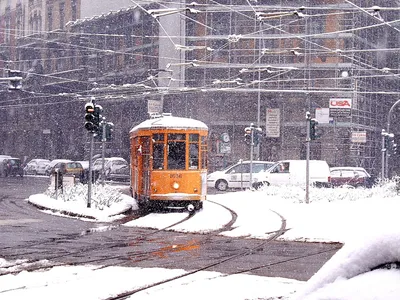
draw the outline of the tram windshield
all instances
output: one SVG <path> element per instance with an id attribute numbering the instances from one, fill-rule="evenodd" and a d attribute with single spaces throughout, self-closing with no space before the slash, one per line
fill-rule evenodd
<path id="1" fill-rule="evenodd" d="M 152 141 L 153 143 L 152 152 L 153 170 L 162 170 L 166 169 L 171 170 L 185 170 L 187 165 L 189 170 L 196 170 L 200 169 L 200 135 L 193 133 L 188 134 L 184 133 L 171 133 L 167 134 L 152 134 Z M 202 149 L 203 147 L 203 138 L 202 140 Z M 205 167 L 205 162 L 203 162 Z"/>
<path id="2" fill-rule="evenodd" d="M 171 170 L 184 170 L 186 165 L 186 134 L 168 134 L 168 140 L 167 142 L 168 150 L 167 156 L 168 154 L 167 160 L 168 164 L 167 168 Z"/>

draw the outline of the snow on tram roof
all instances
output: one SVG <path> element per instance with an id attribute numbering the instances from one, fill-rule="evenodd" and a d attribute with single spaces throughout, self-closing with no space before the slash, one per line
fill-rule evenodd
<path id="1" fill-rule="evenodd" d="M 161 128 L 169 128 L 184 129 L 188 128 L 199 129 L 208 129 L 206 124 L 198 120 L 187 118 L 179 117 L 175 117 L 169 114 L 164 114 L 162 115 L 158 115 L 141 123 L 136 126 L 132 128 L 130 132 L 136 131 L 140 129 Z"/>

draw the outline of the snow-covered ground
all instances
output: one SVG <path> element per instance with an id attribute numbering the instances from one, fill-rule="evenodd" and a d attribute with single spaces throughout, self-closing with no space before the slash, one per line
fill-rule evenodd
<path id="1" fill-rule="evenodd" d="M 278 239 L 296 241 L 340 242 L 346 244 L 307 282 L 281 278 L 269 278 L 243 274 L 227 276 L 216 272 L 201 272 L 134 294 L 131 299 L 187 299 L 188 295 L 192 299 L 400 299 L 400 269 L 384 269 L 370 270 L 382 264 L 400 261 L 400 221 L 398 217 L 399 199 L 393 182 L 382 186 L 371 189 L 310 189 L 310 203 L 306 204 L 304 191 L 299 188 L 289 187 L 277 188 L 269 187 L 263 190 L 235 192 L 208 196 L 203 209 L 187 222 L 174 226 L 171 230 L 186 232 L 205 232 L 218 229 L 231 220 L 231 213 L 218 204 L 231 208 L 239 215 L 232 230 L 221 234 L 238 237 L 269 238 L 269 232 L 280 229 L 282 218 L 286 219 L 288 231 Z M 16 275 L 5 275 L 0 277 L 0 299 L 38 298 L 43 299 L 64 298 L 103 299 L 119 293 L 173 277 L 188 272 L 183 270 L 127 268 L 119 267 L 100 268 L 93 266 L 67 267 L 63 266 L 40 272 L 21 272 Z M 32 195 L 28 201 L 37 205 L 82 216 L 89 216 L 103 222 L 110 221 L 120 217 L 119 213 L 129 208 L 138 209 L 134 199 L 97 188 L 91 207 L 87 208 L 84 192 L 75 190 L 71 201 L 66 201 L 59 195 L 57 200 L 44 194 Z M 151 214 L 124 225 L 131 226 L 162 228 L 183 218 L 187 212 L 176 212 L 167 214 Z M 0 259 L 0 275 L 3 266 L 14 263 Z M 116 202 L 107 202 L 109 193 Z"/>

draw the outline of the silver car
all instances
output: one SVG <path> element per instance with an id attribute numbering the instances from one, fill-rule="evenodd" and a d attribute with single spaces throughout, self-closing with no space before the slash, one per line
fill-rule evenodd
<path id="1" fill-rule="evenodd" d="M 50 160 L 44 159 L 33 159 L 29 161 L 24 168 L 24 174 L 41 175 L 45 175 L 46 173 L 46 167 L 50 164 Z"/>

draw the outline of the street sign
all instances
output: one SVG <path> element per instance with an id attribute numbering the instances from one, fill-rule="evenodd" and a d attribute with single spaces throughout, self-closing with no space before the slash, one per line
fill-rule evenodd
<path id="1" fill-rule="evenodd" d="M 318 121 L 319 124 L 329 124 L 333 123 L 333 118 L 329 116 L 329 108 L 316 108 L 315 111 L 315 117 Z"/>
<path id="2" fill-rule="evenodd" d="M 366 143 L 366 131 L 359 131 L 357 132 L 352 132 L 351 137 L 351 139 L 352 143 Z"/>
<path id="3" fill-rule="evenodd" d="M 162 105 L 162 101 L 160 100 L 148 100 L 147 107 L 148 105 L 148 112 L 149 114 L 156 113 L 161 114 L 163 112 Z"/>
<path id="4" fill-rule="evenodd" d="M 329 116 L 332 117 L 347 117 L 351 115 L 352 101 L 352 99 L 348 98 L 333 98 L 329 100 Z"/>
<path id="5" fill-rule="evenodd" d="M 280 109 L 277 109 L 267 108 L 266 113 L 266 137 L 280 137 Z"/>

